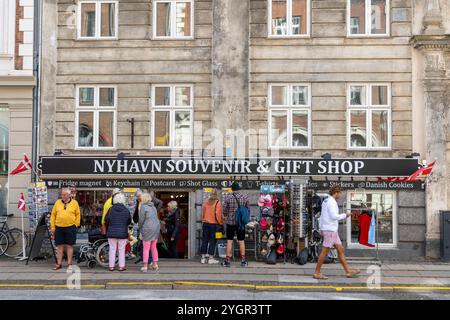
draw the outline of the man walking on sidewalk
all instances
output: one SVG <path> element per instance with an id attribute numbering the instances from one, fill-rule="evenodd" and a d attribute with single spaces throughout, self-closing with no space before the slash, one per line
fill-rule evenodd
<path id="1" fill-rule="evenodd" d="M 329 192 L 330 195 L 323 201 L 319 225 L 323 240 L 323 248 L 318 260 L 315 272 L 313 276 L 315 279 L 324 280 L 329 279 L 320 272 L 325 259 L 329 253 L 331 248 L 334 246 L 338 252 L 339 260 L 345 271 L 346 276 L 350 278 L 357 276 L 360 272 L 359 270 L 354 270 L 350 268 L 346 260 L 345 253 L 338 233 L 339 221 L 345 219 L 349 216 L 352 216 L 350 212 L 346 214 L 339 214 L 339 209 L 337 201 L 340 197 L 342 192 L 340 186 L 333 186 Z"/>

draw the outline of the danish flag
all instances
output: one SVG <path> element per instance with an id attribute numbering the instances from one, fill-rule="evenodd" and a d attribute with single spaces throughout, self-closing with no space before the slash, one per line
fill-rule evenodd
<path id="1" fill-rule="evenodd" d="M 18 209 L 22 211 L 25 211 L 26 209 L 26 204 L 23 193 L 21 193 L 21 196 L 18 203 Z"/>
<path id="2" fill-rule="evenodd" d="M 24 158 L 19 164 L 10 174 L 13 175 L 19 174 L 19 173 L 27 171 L 28 169 L 32 169 L 32 165 L 28 157 L 24 153 Z"/>

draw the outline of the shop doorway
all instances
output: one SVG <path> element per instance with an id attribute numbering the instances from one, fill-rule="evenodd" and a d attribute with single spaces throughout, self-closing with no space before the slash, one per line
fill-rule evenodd
<path id="1" fill-rule="evenodd" d="M 176 243 L 176 257 L 170 255 L 168 250 L 160 250 L 162 258 L 171 258 L 186 259 L 188 258 L 189 238 L 189 192 L 167 191 L 162 191 L 158 192 L 155 192 L 155 196 L 163 202 L 163 209 L 159 213 L 160 220 L 165 222 L 169 213 L 167 208 L 169 203 L 172 201 L 176 201 L 180 214 L 180 220 L 178 236 Z M 171 237 L 167 232 L 167 228 L 163 227 L 162 230 L 162 237 L 167 249 L 169 249 Z"/>

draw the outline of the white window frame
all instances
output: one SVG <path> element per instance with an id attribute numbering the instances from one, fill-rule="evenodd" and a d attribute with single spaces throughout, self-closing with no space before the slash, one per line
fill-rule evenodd
<path id="1" fill-rule="evenodd" d="M 77 16 L 77 40 L 118 40 L 119 22 L 119 4 L 117 0 L 100 0 L 96 1 L 88 0 L 78 1 Z M 95 15 L 95 37 L 87 37 L 81 35 L 82 31 L 81 24 L 81 8 L 82 4 L 96 4 Z M 101 5 L 104 4 L 109 4 L 107 3 L 115 4 L 115 36 L 101 36 Z"/>
<path id="2" fill-rule="evenodd" d="M 194 30 L 195 24 L 194 22 L 195 16 L 194 12 L 195 10 L 194 6 L 195 4 L 194 0 L 154 0 L 152 10 L 152 31 L 153 39 L 158 40 L 194 40 Z M 191 27 L 190 25 L 191 32 L 191 36 L 176 36 L 176 3 L 191 3 Z M 171 36 L 157 36 L 157 27 L 156 29 L 157 21 L 157 3 L 170 3 L 171 7 L 170 6 L 171 18 Z"/>
<path id="3" fill-rule="evenodd" d="M 270 150 L 310 150 L 312 147 L 312 121 L 311 84 L 307 83 L 271 83 L 268 87 L 268 99 L 267 103 L 268 107 L 268 145 Z M 308 146 L 292 146 L 292 129 L 293 125 L 292 120 L 293 118 L 292 114 L 296 111 L 308 111 Z M 272 111 L 287 111 L 287 146 L 282 146 L 272 145 Z M 307 98 L 309 103 L 305 105 L 292 105 L 292 86 L 302 86 L 307 87 L 308 93 Z M 287 99 L 287 105 L 272 105 L 272 87 L 276 86 L 288 86 Z"/>
<path id="4" fill-rule="evenodd" d="M 389 244 L 386 243 L 382 244 L 378 244 L 378 249 L 394 249 L 398 247 L 398 217 L 397 198 L 397 193 L 394 191 L 386 191 L 372 190 L 364 192 L 366 194 L 374 193 L 383 194 L 392 194 L 393 204 L 392 203 L 393 212 L 392 217 L 393 239 L 393 243 Z M 372 250 L 374 249 L 360 244 L 351 242 L 351 217 L 346 218 L 346 237 L 347 241 L 346 245 L 348 249 L 355 249 Z M 347 192 L 347 199 L 351 199 L 351 195 L 361 193 L 357 190 L 352 190 Z M 351 202 L 352 201 L 348 200 L 346 209 L 349 210 L 351 209 Z"/>
<path id="5" fill-rule="evenodd" d="M 151 114 L 150 129 L 150 149 L 155 150 L 184 150 L 193 148 L 194 128 L 193 129 L 194 123 L 194 88 L 193 84 L 186 84 L 182 83 L 176 84 L 166 84 L 162 83 L 160 84 L 154 84 L 151 86 L 150 105 Z M 190 111 L 190 121 L 191 131 L 190 146 L 174 146 L 175 130 L 175 113 L 179 111 Z M 169 126 L 169 146 L 156 146 L 154 141 L 155 135 L 155 112 L 158 111 L 169 112 L 169 117 L 170 121 Z M 175 106 L 175 87 L 190 87 L 190 106 Z M 155 106 L 155 89 L 158 87 L 170 87 L 170 104 L 167 106 Z"/>
<path id="6" fill-rule="evenodd" d="M 267 30 L 269 38 L 305 38 L 310 37 L 311 23 L 311 0 L 306 0 L 307 4 L 306 17 L 307 21 L 306 22 L 306 34 L 292 34 L 292 0 L 287 0 L 287 35 L 280 35 L 272 34 L 272 0 L 268 0 L 268 13 Z M 302 22 L 300 21 L 300 27 Z"/>
<path id="7" fill-rule="evenodd" d="M 364 33 L 356 34 L 351 34 L 351 27 L 350 23 L 351 13 L 351 0 L 347 0 L 347 17 L 346 21 L 347 29 L 347 37 L 352 37 L 356 38 L 361 37 L 390 37 L 390 26 L 391 22 L 390 15 L 390 0 L 386 0 L 386 33 L 382 34 L 371 34 L 371 4 L 372 0 L 365 0 L 365 28 Z"/>
<path id="8" fill-rule="evenodd" d="M 391 83 L 349 83 L 347 86 L 347 105 L 346 109 L 347 117 L 347 149 L 351 151 L 358 150 L 385 151 L 388 151 L 392 149 L 392 106 Z M 372 147 L 372 112 L 377 110 L 381 111 L 384 110 L 388 110 L 388 145 L 385 147 Z M 351 111 L 366 111 L 366 147 L 359 147 L 351 146 Z M 387 86 L 387 105 L 372 105 L 372 86 Z M 351 99 L 351 87 L 355 86 L 361 86 L 365 87 L 366 92 L 364 105 L 350 105 Z"/>
<path id="9" fill-rule="evenodd" d="M 117 118 L 118 96 L 118 91 L 116 85 L 77 85 L 76 88 L 76 96 L 75 119 L 76 117 L 75 126 L 75 150 L 115 150 L 117 145 L 117 125 L 118 127 Z M 79 140 L 79 112 L 93 112 L 94 116 L 93 117 L 94 129 L 93 127 L 94 137 L 94 142 L 92 147 L 78 146 Z M 113 146 L 109 147 L 101 147 L 98 145 L 99 139 L 99 132 L 98 128 L 99 124 L 99 114 L 102 112 L 113 112 Z M 114 88 L 114 107 L 106 106 L 99 106 L 100 98 L 99 93 L 101 88 Z M 79 92 L 81 88 L 94 88 L 94 106 L 79 106 L 80 99 Z"/>

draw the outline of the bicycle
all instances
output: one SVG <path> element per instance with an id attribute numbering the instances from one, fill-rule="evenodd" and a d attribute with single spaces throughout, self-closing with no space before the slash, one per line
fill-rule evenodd
<path id="1" fill-rule="evenodd" d="M 13 216 L 13 214 L 8 214 L 0 217 L 0 225 L 1 223 L 0 232 L 0 256 L 4 255 L 12 258 L 20 256 L 23 252 L 23 247 L 22 242 L 24 238 L 25 241 L 25 249 L 28 245 L 28 237 L 21 229 L 17 228 L 9 228 L 7 223 L 7 219 Z"/>

